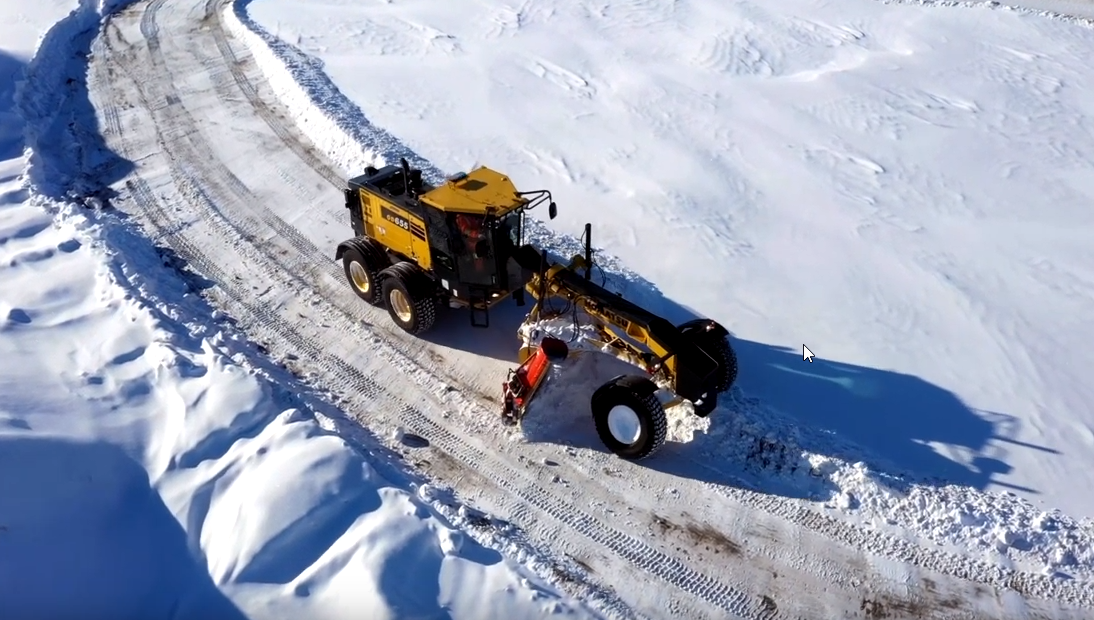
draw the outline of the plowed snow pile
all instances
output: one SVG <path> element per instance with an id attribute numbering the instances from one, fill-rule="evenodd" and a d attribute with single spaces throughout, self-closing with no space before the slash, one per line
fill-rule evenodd
<path id="1" fill-rule="evenodd" d="M 107 212 L 101 199 L 62 200 L 93 168 L 63 167 L 72 155 L 85 165 L 95 159 L 53 115 L 81 113 L 74 105 L 85 67 L 78 53 L 58 53 L 57 45 L 84 45 L 98 22 L 97 8 L 89 2 L 54 27 L 17 98 L 13 96 L 14 79 L 21 78 L 30 49 L 0 50 L 0 60 L 12 59 L 12 78 L 0 83 L 0 149 L 6 157 L 22 153 L 22 117 L 31 119 L 32 164 L 25 172 L 22 158 L 0 161 L 0 618 L 119 618 L 368 617 L 536 618 L 589 616 L 517 563 L 481 545 L 415 493 L 413 481 L 383 455 L 362 450 L 322 428 L 330 423 L 290 374 L 260 361 L 256 350 L 193 293 L 201 282 L 181 280 L 170 259 Z M 39 8 L 4 17 L 44 30 L 65 12 Z"/>
<path id="2" fill-rule="evenodd" d="M 561 209 L 554 231 L 575 236 L 591 220 L 596 244 L 617 257 L 612 286 L 677 321 L 698 312 L 731 328 L 741 364 L 740 387 L 694 439 L 692 449 L 733 470 L 729 477 L 754 489 L 815 500 L 812 507 L 888 533 L 929 541 L 1007 566 L 1087 578 L 1094 575 L 1094 469 L 1094 386 L 1084 375 L 1094 364 L 1094 258 L 1094 73 L 1094 31 L 1083 21 L 989 4 L 845 2 L 556 2 L 460 4 L 419 1 L 368 4 L 334 1 L 302 10 L 295 0 L 239 2 L 232 14 L 251 30 L 239 33 L 313 141 L 354 172 L 384 153 L 385 139 L 357 140 L 368 120 L 447 173 L 482 163 L 507 171 L 521 187 L 551 187 Z M 803 342 L 818 356 L 803 362 Z"/>

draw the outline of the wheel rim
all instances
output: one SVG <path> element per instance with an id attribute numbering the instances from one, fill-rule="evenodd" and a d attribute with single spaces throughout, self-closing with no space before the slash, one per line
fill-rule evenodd
<path id="1" fill-rule="evenodd" d="M 626 445 L 632 445 L 637 441 L 641 432 L 641 422 L 637 413 L 629 407 L 624 405 L 617 405 L 609 411 L 607 420 L 609 431 L 616 440 Z"/>
<path id="2" fill-rule="evenodd" d="M 411 305 L 405 294 L 400 289 L 392 289 L 389 296 L 390 306 L 400 320 L 405 323 L 409 323 L 412 318 L 412 310 Z"/>
<path id="3" fill-rule="evenodd" d="M 367 273 L 363 266 L 356 262 L 351 262 L 349 270 L 353 285 L 361 292 L 366 294 L 370 291 L 371 283 Z"/>

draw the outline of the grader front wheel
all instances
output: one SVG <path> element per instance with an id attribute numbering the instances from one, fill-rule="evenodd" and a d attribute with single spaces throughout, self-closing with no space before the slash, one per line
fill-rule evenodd
<path id="1" fill-rule="evenodd" d="M 710 327 L 710 322 L 700 319 L 679 325 L 680 332 L 714 360 L 718 365 L 711 392 L 704 394 L 697 402 L 693 402 L 695 416 L 708 417 L 717 407 L 718 394 L 726 392 L 736 380 L 738 372 L 738 364 L 735 352 L 729 342 L 727 333 L 719 326 Z"/>
<path id="2" fill-rule="evenodd" d="M 664 408 L 656 396 L 657 386 L 647 378 L 635 375 L 624 375 L 607 382 L 594 393 L 591 404 L 594 423 L 599 437 L 609 450 L 622 458 L 636 460 L 649 456 L 663 445 L 667 432 L 667 421 Z"/>

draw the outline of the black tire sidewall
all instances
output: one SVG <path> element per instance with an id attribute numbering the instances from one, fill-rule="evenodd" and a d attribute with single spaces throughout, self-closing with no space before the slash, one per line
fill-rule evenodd
<path id="1" fill-rule="evenodd" d="M 361 252 L 354 248 L 349 248 L 343 255 L 343 264 L 344 272 L 350 287 L 358 297 L 373 305 L 380 305 L 387 297 L 382 294 L 377 285 L 377 270 Z M 361 292 L 353 281 L 351 270 L 351 263 L 357 263 L 363 268 L 370 283 L 369 294 Z"/>
<path id="2" fill-rule="evenodd" d="M 605 386 L 595 395 L 591 404 L 595 428 L 601 440 L 610 451 L 623 458 L 632 459 L 644 457 L 657 447 L 657 441 L 654 435 L 656 424 L 653 416 L 659 413 L 651 411 L 646 400 L 632 389 L 619 385 L 611 384 Z M 610 411 L 617 405 L 627 406 L 637 414 L 640 422 L 640 433 L 634 444 L 625 444 L 616 439 L 611 433 L 608 421 Z M 665 415 L 662 409 L 660 415 Z"/>
<path id="3" fill-rule="evenodd" d="M 705 332 L 693 326 L 683 326 L 680 331 L 697 346 L 715 360 L 719 365 L 719 371 L 718 383 L 715 387 L 719 393 L 724 393 L 736 382 L 738 370 L 736 355 L 727 337 L 710 332 Z M 726 383 L 726 387 L 721 387 L 721 383 Z"/>
<path id="4" fill-rule="evenodd" d="M 391 275 L 382 279 L 382 299 L 388 310 L 389 315 L 394 323 L 406 331 L 412 333 L 416 333 L 419 322 L 418 309 L 419 311 L 417 300 L 410 293 L 407 286 L 398 276 Z M 410 321 L 405 322 L 399 317 L 390 301 L 390 295 L 393 290 L 400 290 L 407 300 L 411 315 Z"/>
<path id="5" fill-rule="evenodd" d="M 720 339 L 717 345 L 726 365 L 727 385 L 719 391 L 723 393 L 730 389 L 737 381 L 739 369 L 736 353 L 731 344 L 727 336 Z"/>

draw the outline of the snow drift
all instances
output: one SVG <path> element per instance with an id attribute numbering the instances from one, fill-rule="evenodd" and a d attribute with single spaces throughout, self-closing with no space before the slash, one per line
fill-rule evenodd
<path id="1" fill-rule="evenodd" d="M 207 283 L 111 211 L 106 182 L 133 166 L 103 148 L 86 85 L 86 53 L 105 16 L 123 4 L 85 2 L 45 34 L 16 96 L 16 108 L 26 125 L 27 163 L 20 176 L 9 161 L 0 171 L 0 616 L 105 618 L 151 616 L 238 618 L 253 615 L 283 617 L 487 617 L 528 618 L 593 615 L 514 561 L 481 544 L 452 521 L 460 507 L 434 498 L 401 464 L 362 434 L 352 444 L 330 431 L 342 414 L 284 369 L 271 362 L 198 294 Z"/>
<path id="2" fill-rule="evenodd" d="M 450 163 L 490 148 L 522 176 L 566 188 L 568 203 L 586 205 L 604 243 L 666 287 L 685 302 L 762 341 L 826 340 L 819 365 L 794 367 L 794 348 L 737 339 L 742 359 L 741 389 L 693 440 L 696 450 L 737 467 L 733 482 L 810 499 L 865 527 L 959 548 L 1002 565 L 1075 576 L 1094 576 L 1094 526 L 1070 480 L 1083 468 L 1043 442 L 1068 442 L 1071 459 L 1089 453 L 1089 389 L 1069 369 L 1084 367 L 1051 318 L 1090 313 L 1081 291 L 1090 290 L 1077 232 L 1090 226 L 1080 209 L 1089 131 L 1084 119 L 1091 86 L 1082 76 L 1092 39 L 1085 21 L 1052 14 L 962 3 L 861 3 L 823 10 L 806 1 L 774 6 L 700 4 L 670 13 L 645 4 L 619 8 L 611 17 L 560 5 L 522 11 L 487 3 L 471 21 L 445 7 L 415 3 L 360 9 L 337 6 L 340 26 L 357 17 L 372 27 L 358 35 L 324 39 L 331 17 L 317 10 L 281 29 L 316 43 L 317 56 L 338 62 L 337 74 L 248 17 L 249 2 L 236 2 L 225 17 L 298 118 L 326 118 L 300 128 L 348 173 L 404 156 L 437 178 L 441 170 L 370 123 L 360 108 L 368 101 L 383 111 L 384 127 Z M 599 255 L 612 287 L 678 321 L 691 315 L 617 260 Z M 410 74 L 409 65 L 437 76 L 462 66 L 459 103 Z M 1002 479 L 1012 471 L 1028 477 L 1058 502 L 1073 502 L 1079 515 L 1032 503 L 1036 495 Z M 576 240 L 536 227 L 537 239 L 564 256 L 576 249 Z M 688 252 L 654 257 L 638 240 L 656 238 Z M 1025 208 L 1050 195 L 1059 205 L 1042 218 Z M 1041 393 L 1069 415 L 1051 415 L 1029 395 Z M 1022 402 L 1023 417 L 992 413 L 1005 401 Z M 433 123 L 444 117 L 468 121 L 439 135 Z M 361 75 L 384 75 L 386 90 L 377 93 Z M 990 270 L 989 254 L 1025 277 Z M 1043 131 L 1053 121 L 1075 129 L 1066 137 Z M 1044 236 L 1014 238 L 1021 221 Z M 255 5 L 272 19 L 288 4 Z M 555 42 L 579 36 L 583 44 L 562 50 Z M 550 132 L 565 115 L 574 131 Z M 1030 255 L 1017 264 L 1010 249 L 1022 246 Z M 796 251 L 806 241 L 832 252 Z M 395 90 L 415 109 L 388 101 Z M 650 27 L 664 45 L 647 48 Z M 1029 326 L 1045 338 L 1016 338 Z M 885 405 L 900 416 L 883 425 Z M 1027 372 L 1039 363 L 1060 373 Z M 1042 283 L 1026 292 L 1019 284 L 1028 279 Z M 807 337 L 790 327 L 815 325 Z M 1031 41 L 1054 54 L 1026 50 Z M 1056 178 L 1049 186 L 1022 180 Z M 687 269 L 699 259 L 711 269 Z"/>

